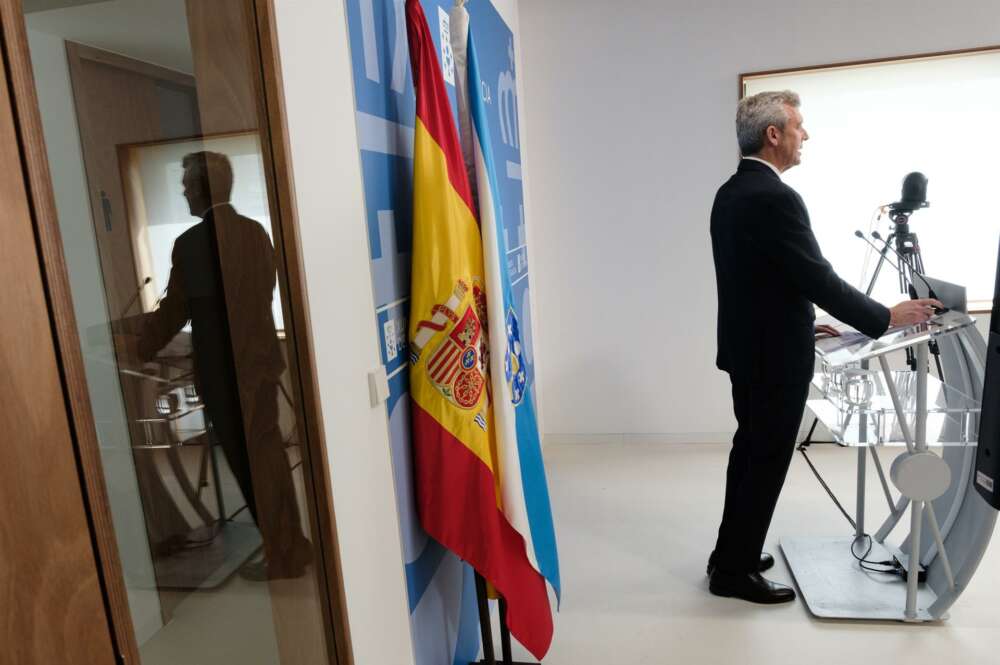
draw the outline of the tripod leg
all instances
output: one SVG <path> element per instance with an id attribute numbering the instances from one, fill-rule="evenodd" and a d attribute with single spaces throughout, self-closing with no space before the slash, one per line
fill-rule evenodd
<path id="1" fill-rule="evenodd" d="M 813 422 L 811 426 L 807 435 L 800 445 L 800 446 L 804 447 L 808 447 L 812 442 L 812 437 L 814 433 L 818 423 L 818 418 L 814 418 Z"/>

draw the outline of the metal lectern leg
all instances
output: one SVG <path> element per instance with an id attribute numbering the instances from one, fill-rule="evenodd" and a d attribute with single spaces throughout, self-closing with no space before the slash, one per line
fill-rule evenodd
<path id="1" fill-rule="evenodd" d="M 924 501 L 914 500 L 911 505 L 911 529 L 905 617 L 910 621 L 917 621 L 917 597 L 920 567 L 921 541 Z M 917 453 L 925 452 L 927 448 L 926 430 L 927 406 L 928 342 L 917 345 L 916 352 L 917 387 L 916 391 L 914 448 Z M 902 421 L 903 415 L 900 411 L 898 416 Z"/>
<path id="2" fill-rule="evenodd" d="M 911 524 L 910 543 L 911 549 L 909 559 L 905 616 L 907 621 L 917 621 L 917 599 L 920 565 L 919 561 L 920 545 L 920 536 L 924 501 L 913 501 L 911 505 Z"/>
<path id="3" fill-rule="evenodd" d="M 887 360 L 884 355 L 878 358 L 886 381 L 886 385 L 897 415 L 897 420 L 906 443 L 908 452 L 913 453 L 926 448 L 926 378 L 927 344 L 919 344 L 917 351 L 917 394 L 915 420 L 916 439 L 911 433 Z M 920 535 L 923 501 L 911 501 L 911 530 L 909 539 L 910 549 L 908 572 L 906 602 L 904 615 L 907 620 L 917 621 L 917 594 L 919 578 Z"/>
<path id="4" fill-rule="evenodd" d="M 863 539 L 866 535 L 865 524 L 865 507 L 866 499 L 865 495 L 866 489 L 865 485 L 866 479 L 866 445 L 868 437 L 868 416 L 859 408 L 859 447 L 857 453 L 857 476 L 856 497 L 855 540 Z M 866 373 L 869 369 L 869 361 L 864 359 L 861 363 L 861 369 Z"/>
<path id="5" fill-rule="evenodd" d="M 855 536 L 857 540 L 865 537 L 865 490 L 866 462 L 867 458 L 866 447 L 863 445 L 857 449 L 857 488 L 856 499 Z"/>
<path id="6" fill-rule="evenodd" d="M 926 424 L 927 420 L 927 388 L 929 355 L 928 350 L 929 345 L 925 342 L 918 345 L 916 350 L 917 358 L 917 380 L 915 426 L 915 447 L 918 452 L 923 452 L 927 450 Z"/>
<path id="7" fill-rule="evenodd" d="M 908 452 L 914 452 L 914 444 L 910 429 L 906 421 L 904 409 L 898 394 L 888 362 L 884 355 L 878 358 L 885 380 L 887 389 L 890 395 L 897 416 L 897 420 L 907 448 Z"/>

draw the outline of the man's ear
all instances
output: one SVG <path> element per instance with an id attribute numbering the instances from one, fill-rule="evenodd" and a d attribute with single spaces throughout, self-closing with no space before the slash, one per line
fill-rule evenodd
<path id="1" fill-rule="evenodd" d="M 766 137 L 769 144 L 773 146 L 777 146 L 780 142 L 780 132 L 778 128 L 772 125 L 769 125 L 766 130 Z"/>

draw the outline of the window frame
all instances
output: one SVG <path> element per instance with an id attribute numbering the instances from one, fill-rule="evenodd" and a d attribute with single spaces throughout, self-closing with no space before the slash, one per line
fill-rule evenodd
<path id="1" fill-rule="evenodd" d="M 738 75 L 738 100 L 746 96 L 747 81 L 781 75 L 810 73 L 836 69 L 846 69 L 906 62 L 915 62 L 989 53 L 1000 53 L 1000 44 L 944 51 L 911 54 L 898 56 L 865 59 L 795 67 L 745 72 Z M 993 307 L 993 300 L 975 300 L 969 302 L 969 314 L 990 314 Z"/>

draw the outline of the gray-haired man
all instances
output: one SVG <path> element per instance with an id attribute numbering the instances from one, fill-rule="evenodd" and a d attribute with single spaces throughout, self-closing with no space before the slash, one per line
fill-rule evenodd
<path id="1" fill-rule="evenodd" d="M 880 336 L 890 327 L 927 320 L 938 301 L 909 300 L 888 309 L 841 280 L 824 258 L 811 229 L 807 210 L 800 196 L 781 181 L 780 173 L 800 163 L 802 143 L 810 138 L 803 125 L 799 97 L 792 91 L 764 92 L 741 100 L 736 114 L 737 134 L 742 157 L 736 173 L 718 190 L 711 214 L 711 233 L 718 292 L 718 367 L 730 374 L 734 409 L 738 425 L 729 459 L 724 507 L 717 543 L 709 559 L 710 591 L 716 595 L 737 597 L 760 603 L 782 603 L 796 598 L 792 588 L 768 581 L 759 574 L 774 564 L 773 556 L 761 551 L 790 462 L 813 371 L 815 328 L 814 303 L 872 338 Z"/>

